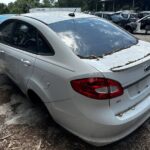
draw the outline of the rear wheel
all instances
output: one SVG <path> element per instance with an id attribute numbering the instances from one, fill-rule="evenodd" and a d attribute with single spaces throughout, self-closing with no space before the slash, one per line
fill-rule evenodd
<path id="1" fill-rule="evenodd" d="M 41 108 L 45 111 L 49 113 L 44 103 L 38 95 L 32 90 L 28 90 L 28 97 L 34 105 L 35 106 L 40 108 L 41 110 Z"/>
<path id="2" fill-rule="evenodd" d="M 45 104 L 39 96 L 32 90 L 28 90 L 27 95 L 28 97 L 31 101 L 33 105 L 34 106 L 32 107 L 37 109 L 42 113 L 44 122 L 41 124 L 39 125 L 47 125 L 45 126 L 49 125 L 47 126 L 51 125 L 55 125 L 56 127 L 55 121 L 54 121 L 52 116 L 50 112 L 47 108 Z"/>
<path id="3" fill-rule="evenodd" d="M 145 28 L 145 33 L 147 36 L 148 32 L 149 30 L 150 32 L 150 25 L 147 25 Z"/>

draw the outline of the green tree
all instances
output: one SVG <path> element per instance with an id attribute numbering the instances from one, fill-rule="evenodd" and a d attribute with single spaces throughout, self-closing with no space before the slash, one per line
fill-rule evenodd
<path id="1" fill-rule="evenodd" d="M 8 8 L 10 13 L 25 13 L 29 12 L 29 9 L 32 8 L 39 7 L 40 5 L 39 0 L 17 0 L 13 3 L 9 3 L 8 6 Z"/>
<path id="2" fill-rule="evenodd" d="M 9 12 L 7 6 L 8 5 L 6 5 L 2 3 L 0 3 L 0 14 L 4 14 Z"/>
<path id="3" fill-rule="evenodd" d="M 51 3 L 50 0 L 43 0 L 43 7 L 51 7 Z"/>
<path id="4" fill-rule="evenodd" d="M 117 12 L 117 10 L 126 9 L 133 9 L 133 5 L 135 10 L 150 10 L 150 0 L 109 0 L 105 1 L 105 10 L 104 8 L 102 4 L 102 0 L 58 0 L 56 3 L 55 0 L 43 0 L 43 3 L 40 3 L 40 0 L 17 0 L 13 3 L 9 3 L 7 7 L 4 3 L 0 3 L 0 12 L 1 14 L 8 13 L 28 13 L 30 8 L 41 7 L 81 7 L 84 12 L 84 10 L 95 11 L 106 10 L 111 11 L 112 11 L 114 7 Z M 116 5 L 113 5 L 114 4 Z"/>

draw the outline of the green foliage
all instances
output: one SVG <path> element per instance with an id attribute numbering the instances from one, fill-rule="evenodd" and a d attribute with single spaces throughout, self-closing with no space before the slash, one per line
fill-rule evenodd
<path id="1" fill-rule="evenodd" d="M 17 14 L 30 12 L 29 11 L 30 8 L 41 7 L 49 7 L 53 6 L 51 4 L 55 1 L 53 0 L 43 0 L 43 3 L 40 3 L 40 0 L 16 0 L 13 4 L 12 2 L 7 5 L 9 6 L 3 5 L 5 4 L 0 4 L 0 13 L 15 13 Z"/>
<path id="2" fill-rule="evenodd" d="M 43 7 L 51 7 L 51 3 L 50 0 L 43 0 Z"/>
<path id="3" fill-rule="evenodd" d="M 4 14 L 8 12 L 8 10 L 7 5 L 6 5 L 2 3 L 0 3 L 0 14 Z"/>
<path id="4" fill-rule="evenodd" d="M 8 6 L 9 13 L 16 13 L 20 14 L 21 13 L 25 13 L 29 12 L 30 7 L 31 8 L 38 7 L 40 6 L 39 0 L 17 0 L 13 3 L 9 3 Z"/>
<path id="5" fill-rule="evenodd" d="M 41 7 L 81 7 L 84 12 L 84 10 L 95 11 L 105 10 L 112 11 L 113 9 L 114 8 L 117 12 L 117 10 L 126 9 L 146 10 L 150 10 L 150 0 L 116 0 L 112 0 L 105 2 L 105 8 L 101 0 L 58 0 L 56 3 L 56 0 L 43 0 L 42 4 L 41 2 L 40 4 L 40 0 L 17 0 L 13 3 L 9 3 L 8 6 L 2 3 L 0 3 L 0 12 L 1 14 L 8 13 L 26 13 L 28 12 L 30 8 Z M 134 1 L 134 3 L 132 2 Z M 134 5 L 134 9 L 133 7 Z M 113 5 L 114 4 L 116 5 Z"/>

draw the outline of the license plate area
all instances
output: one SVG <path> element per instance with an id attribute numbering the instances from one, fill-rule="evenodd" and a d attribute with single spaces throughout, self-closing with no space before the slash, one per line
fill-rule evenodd
<path id="1" fill-rule="evenodd" d="M 138 96 L 139 95 L 143 92 L 150 87 L 150 76 L 147 76 L 147 77 L 137 82 L 133 85 L 129 87 L 128 88 L 128 92 L 130 97 Z"/>

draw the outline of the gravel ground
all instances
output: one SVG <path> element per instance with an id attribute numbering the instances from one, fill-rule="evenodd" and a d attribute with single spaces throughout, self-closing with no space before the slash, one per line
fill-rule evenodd
<path id="1" fill-rule="evenodd" d="M 111 150 L 150 150 L 150 119 L 146 122 L 138 129 L 133 133 L 127 137 L 120 141 L 108 146 L 96 148 L 87 144 L 58 125 L 57 125 L 45 110 L 33 105 L 8 78 L 0 72 L 0 150 Z M 150 42 L 150 36 L 138 35 L 134 35 L 139 38 Z"/>

